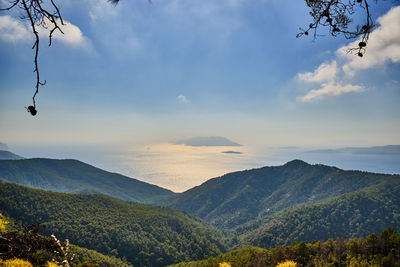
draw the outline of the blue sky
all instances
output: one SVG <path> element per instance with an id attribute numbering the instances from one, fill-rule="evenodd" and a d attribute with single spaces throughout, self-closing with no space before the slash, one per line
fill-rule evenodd
<path id="1" fill-rule="evenodd" d="M 102 0 L 77 1 L 65 0 L 60 4 L 64 19 L 68 22 L 64 37 L 59 35 L 51 47 L 47 47 L 47 40 L 43 37 L 39 60 L 41 77 L 47 81 L 37 97 L 39 114 L 32 118 L 23 108 L 30 104 L 34 88 L 32 38 L 25 24 L 18 21 L 17 13 L 0 12 L 0 141 L 10 144 L 67 144 L 96 143 L 143 144 L 172 141 L 197 136 L 224 136 L 245 145 L 265 145 L 344 146 L 368 146 L 400 143 L 400 65 L 399 8 L 391 1 L 372 2 L 373 18 L 386 16 L 380 31 L 371 35 L 370 47 L 362 59 L 344 54 L 341 49 L 355 40 L 325 36 L 312 43 L 312 37 L 295 38 L 299 27 L 307 25 L 311 21 L 304 1 L 282 0 L 212 0 L 192 1 L 188 0 L 152 1 L 122 1 L 115 7 Z"/>

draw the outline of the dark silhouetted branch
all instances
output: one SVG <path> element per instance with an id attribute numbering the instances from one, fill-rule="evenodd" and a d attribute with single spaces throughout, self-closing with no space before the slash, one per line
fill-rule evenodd
<path id="1" fill-rule="evenodd" d="M 309 35 L 309 32 L 313 31 L 314 41 L 318 36 L 318 30 L 322 27 L 328 27 L 330 34 L 335 37 L 341 35 L 348 39 L 352 39 L 361 37 L 361 40 L 356 48 L 349 49 L 348 53 L 355 51 L 358 56 L 362 57 L 365 52 L 368 42 L 369 36 L 375 26 L 370 11 L 370 6 L 367 0 L 305 0 L 307 4 L 311 9 L 310 14 L 312 16 L 313 20 L 306 29 L 300 28 L 300 32 L 296 35 L 299 37 L 305 35 Z M 349 29 L 350 25 L 353 21 L 352 18 L 359 9 L 363 12 L 365 16 L 363 26 L 357 25 L 353 30 Z"/>
<path id="2" fill-rule="evenodd" d="M 61 25 L 65 25 L 58 7 L 53 0 L 49 0 L 51 5 L 44 5 L 44 0 L 14 0 L 9 2 L 10 6 L 5 8 L 1 8 L 0 10 L 5 11 L 11 10 L 13 8 L 19 8 L 22 12 L 21 20 L 28 19 L 34 38 L 34 43 L 32 47 L 34 51 L 34 71 L 36 78 L 35 88 L 32 100 L 33 105 L 27 106 L 27 111 L 33 116 L 37 114 L 36 103 L 36 97 L 39 91 L 39 87 L 45 85 L 46 81 L 41 82 L 40 77 L 38 60 L 39 52 L 40 34 L 39 36 L 38 28 L 43 28 L 49 31 L 49 46 L 51 46 L 54 32 L 58 30 L 59 32 L 64 33 L 60 27 Z M 50 6 L 50 8 L 46 8 L 43 6 Z"/>

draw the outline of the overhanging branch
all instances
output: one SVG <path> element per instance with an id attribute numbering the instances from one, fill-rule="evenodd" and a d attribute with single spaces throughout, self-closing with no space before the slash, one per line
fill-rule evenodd
<path id="1" fill-rule="evenodd" d="M 12 0 L 7 8 L 0 8 L 0 11 L 8 11 L 14 8 L 19 8 L 22 13 L 21 19 L 25 19 L 28 20 L 34 37 L 34 43 L 32 47 L 34 51 L 34 66 L 35 80 L 36 78 L 34 93 L 32 99 L 32 105 L 28 106 L 27 109 L 33 116 L 37 114 L 36 103 L 36 97 L 39 92 L 39 87 L 45 85 L 47 81 L 41 81 L 40 77 L 38 60 L 39 56 L 40 35 L 38 29 L 41 28 L 48 30 L 49 34 L 49 46 L 51 46 L 54 32 L 58 30 L 59 32 L 64 33 L 60 27 L 61 25 L 65 25 L 58 7 L 53 0 L 48 0 L 49 4 L 44 3 L 44 0 Z M 46 7 L 50 5 L 50 9 Z"/>

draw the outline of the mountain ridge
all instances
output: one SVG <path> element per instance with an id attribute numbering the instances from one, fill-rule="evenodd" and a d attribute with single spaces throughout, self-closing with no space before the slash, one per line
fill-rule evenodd
<path id="1" fill-rule="evenodd" d="M 27 186 L 60 192 L 75 193 L 82 191 L 94 191 L 124 200 L 133 201 L 144 203 L 156 203 L 162 200 L 170 197 L 175 194 L 172 191 L 116 173 L 106 171 L 75 159 L 60 159 L 35 158 L 33 159 L 11 160 L 0 160 L 0 180 L 11 182 Z"/>
<path id="2" fill-rule="evenodd" d="M 361 189 L 400 177 L 400 175 L 379 174 L 357 171 L 347 171 L 334 167 L 318 164 L 311 165 L 301 160 L 293 160 L 281 166 L 266 167 L 230 173 L 217 178 L 213 178 L 200 185 L 181 193 L 170 199 L 168 205 L 175 208 L 195 214 L 218 227 L 227 228 L 234 227 L 260 216 L 264 216 L 281 210 L 290 206 L 306 204 Z"/>
<path id="3" fill-rule="evenodd" d="M 329 153 L 344 153 L 361 154 L 365 154 L 369 155 L 373 154 L 378 155 L 399 155 L 400 153 L 400 145 L 384 145 L 386 146 L 382 146 L 360 147 L 347 147 L 332 149 L 322 149 L 310 150 L 303 152 L 306 153 L 320 153 L 324 154 Z"/>
<path id="4" fill-rule="evenodd" d="M 380 174 L 358 171 L 347 171 L 334 167 L 318 164 L 309 164 L 301 160 L 293 160 L 281 166 L 269 166 L 230 173 L 209 180 L 198 186 L 179 194 L 175 194 L 160 207 L 117 200 L 110 196 L 99 195 L 97 190 L 81 188 L 78 195 L 51 192 L 0 182 L 0 206 L 13 217 L 29 223 L 36 222 L 45 222 L 62 237 L 77 240 L 84 238 L 86 243 L 77 243 L 82 246 L 112 255 L 112 251 L 117 247 L 121 255 L 129 255 L 130 251 L 119 245 L 127 240 L 119 231 L 135 236 L 135 248 L 142 246 L 146 251 L 143 259 L 131 256 L 131 263 L 167 262 L 171 263 L 189 256 L 171 257 L 170 239 L 174 240 L 178 236 L 172 232 L 184 231 L 188 234 L 199 231 L 214 240 L 210 243 L 200 236 L 201 246 L 180 236 L 174 244 L 175 254 L 183 248 L 182 240 L 190 245 L 186 249 L 190 250 L 194 259 L 200 257 L 196 250 L 209 255 L 225 249 L 222 240 L 229 240 L 230 246 L 254 245 L 266 248 L 314 239 L 339 238 L 349 238 L 381 231 L 387 227 L 399 228 L 400 222 L 400 175 Z M 115 175 L 75 160 L 34 159 L 14 161 L 24 163 L 22 168 L 31 167 L 27 162 L 34 165 L 33 169 L 27 168 L 25 172 L 38 171 L 33 173 L 39 182 L 41 177 L 38 173 L 57 182 L 57 179 L 69 178 L 69 183 L 82 178 L 73 176 L 82 171 L 95 169 L 109 175 Z M 0 161 L 0 175 L 6 173 L 3 168 L 8 168 L 11 174 L 17 164 L 12 161 Z M 103 232 L 92 232 L 93 229 L 101 229 L 111 222 L 112 226 L 108 231 L 114 233 L 112 238 Z M 153 248 L 169 258 L 153 259 Z M 206 225 L 200 218 L 221 229 L 204 230 Z M 55 177 L 54 173 L 66 171 L 63 177 Z M 152 247 L 146 247 L 146 242 L 150 242 L 147 238 L 153 243 Z M 181 220 L 181 216 L 189 219 L 188 224 Z M 221 230 L 226 236 L 216 238 Z M 68 169 L 62 169 L 64 163 L 68 163 Z M 140 217 L 140 223 L 130 223 Z M 136 236 L 138 232 L 142 234 L 138 240 Z M 94 241 L 98 245 L 90 246 Z M 107 179 L 112 183 L 115 179 Z M 169 217 L 168 222 L 162 220 Z M 163 250 L 159 250 L 161 242 Z M 116 226 L 122 221 L 123 225 Z M 131 217 L 127 218 L 127 211 Z"/>
<path id="5" fill-rule="evenodd" d="M 288 245 L 294 241 L 299 242 L 303 241 L 310 242 L 315 239 L 325 241 L 329 238 L 337 239 L 342 238 L 358 238 L 373 233 L 379 232 L 389 227 L 400 230 L 400 178 L 392 182 L 387 182 L 355 191 L 296 207 L 291 207 L 274 214 L 260 218 L 254 222 L 255 226 L 249 223 L 253 230 L 246 229 L 239 237 L 242 241 L 242 244 L 249 244 L 269 248 L 282 245 Z"/>
<path id="6" fill-rule="evenodd" d="M 7 150 L 0 150 L 0 160 L 15 160 L 24 159 L 24 157 L 18 155 Z"/>

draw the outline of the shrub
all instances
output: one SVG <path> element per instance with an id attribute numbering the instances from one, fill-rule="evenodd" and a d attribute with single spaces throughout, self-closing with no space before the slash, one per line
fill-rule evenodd
<path id="1" fill-rule="evenodd" d="M 278 263 L 277 267 L 297 267 L 297 263 L 293 261 L 287 260 L 289 261 L 281 262 L 283 263 Z"/>

